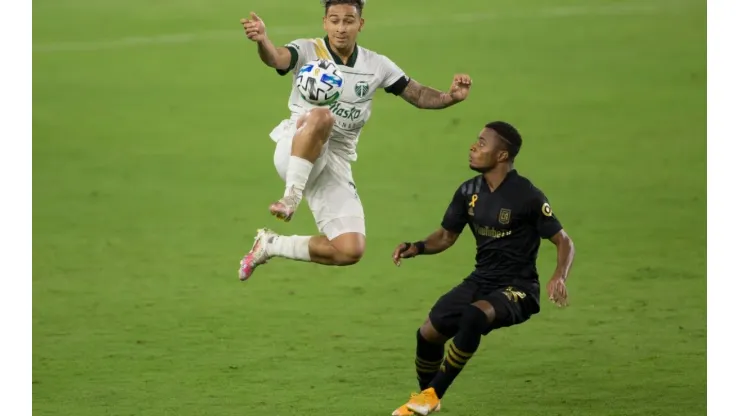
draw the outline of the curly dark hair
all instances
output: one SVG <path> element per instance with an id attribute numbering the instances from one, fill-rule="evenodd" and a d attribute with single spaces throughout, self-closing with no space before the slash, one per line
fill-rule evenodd
<path id="1" fill-rule="evenodd" d="M 325 7 L 325 13 L 327 13 L 330 6 L 342 4 L 352 5 L 356 7 L 359 14 L 361 17 L 364 6 L 365 6 L 366 0 L 321 0 L 322 5 Z"/>

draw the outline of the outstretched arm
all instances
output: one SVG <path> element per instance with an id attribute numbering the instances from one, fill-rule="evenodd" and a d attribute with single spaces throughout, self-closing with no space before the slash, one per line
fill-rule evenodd
<path id="1" fill-rule="evenodd" d="M 393 261 L 397 266 L 401 266 L 401 259 L 414 257 L 418 255 L 431 255 L 440 253 L 451 247 L 457 240 L 460 234 L 449 231 L 444 228 L 439 228 L 424 240 L 413 243 L 402 243 L 396 248 L 393 254 Z"/>
<path id="2" fill-rule="evenodd" d="M 266 37 L 262 42 L 258 42 L 258 53 L 262 61 L 268 66 L 280 70 L 286 70 L 291 66 L 292 58 L 291 50 L 285 47 L 275 47 L 273 43 Z"/>
<path id="3" fill-rule="evenodd" d="M 441 109 L 449 107 L 466 99 L 468 95 L 472 81 L 468 75 L 461 74 L 455 76 L 451 87 L 448 92 L 443 92 L 438 90 L 421 84 L 411 79 L 401 95 L 402 98 L 416 107 L 422 109 Z"/>
<path id="4" fill-rule="evenodd" d="M 280 70 L 287 70 L 295 61 L 297 52 L 286 47 L 276 47 L 269 39 L 266 34 L 266 30 L 264 22 L 256 14 L 252 12 L 249 19 L 241 19 L 244 30 L 248 38 L 258 44 L 258 53 L 262 61 L 268 66 Z"/>

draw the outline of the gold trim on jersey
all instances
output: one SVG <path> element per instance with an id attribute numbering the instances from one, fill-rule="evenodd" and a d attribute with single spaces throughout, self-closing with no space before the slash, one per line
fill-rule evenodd
<path id="1" fill-rule="evenodd" d="M 328 60 L 332 61 L 332 59 L 328 50 L 324 44 L 323 40 L 319 38 L 317 38 L 313 40 L 314 45 L 316 54 L 319 59 Z"/>

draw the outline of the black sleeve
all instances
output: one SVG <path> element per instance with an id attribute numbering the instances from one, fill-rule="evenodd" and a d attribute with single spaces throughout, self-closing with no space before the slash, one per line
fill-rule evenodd
<path id="1" fill-rule="evenodd" d="M 466 201 L 461 189 L 462 188 L 458 188 L 451 201 L 444 216 L 441 226 L 448 231 L 458 234 L 462 233 L 468 221 L 468 217 L 466 211 Z"/>
<path id="2" fill-rule="evenodd" d="M 533 213 L 532 217 L 539 236 L 543 239 L 549 239 L 563 229 L 562 225 L 554 214 L 547 198 L 541 191 L 536 190 L 534 197 L 531 204 L 531 208 Z"/>
<path id="3" fill-rule="evenodd" d="M 410 78 L 405 75 L 403 75 L 395 82 L 391 85 L 385 89 L 386 92 L 397 96 L 403 93 L 403 92 L 410 82 Z"/>
<path id="4" fill-rule="evenodd" d="M 284 70 L 276 69 L 277 73 L 282 76 L 286 75 L 294 69 L 296 64 L 298 60 L 298 52 L 294 47 L 289 45 L 285 47 L 290 51 L 291 57 L 290 64 L 288 68 Z"/>

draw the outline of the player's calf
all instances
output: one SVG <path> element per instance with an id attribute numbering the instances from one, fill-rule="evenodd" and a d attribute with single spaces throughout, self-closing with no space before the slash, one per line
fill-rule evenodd
<path id="1" fill-rule="evenodd" d="M 444 360 L 444 347 L 446 339 L 434 329 L 428 321 L 417 331 L 416 336 L 417 344 L 416 348 L 415 365 L 420 391 L 427 389 L 439 370 Z"/>
<path id="2" fill-rule="evenodd" d="M 442 398 L 450 386 L 476 352 L 480 344 L 481 338 L 495 318 L 495 311 L 492 305 L 486 301 L 478 301 L 465 308 L 460 319 L 459 330 L 449 345 L 445 359 L 442 365 L 442 369 L 435 377 L 429 385 L 440 399 Z"/>

